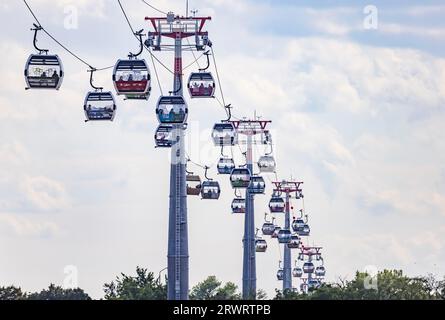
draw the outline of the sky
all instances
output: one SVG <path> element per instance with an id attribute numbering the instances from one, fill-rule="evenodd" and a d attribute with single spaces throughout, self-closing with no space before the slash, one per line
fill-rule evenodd
<path id="1" fill-rule="evenodd" d="M 348 278 L 372 266 L 378 269 L 401 269 L 411 276 L 433 274 L 442 278 L 445 265 L 445 108 L 445 3 L 440 1 L 307 1 L 200 0 L 190 2 L 190 8 L 199 10 L 198 14 L 212 17 L 208 30 L 213 43 L 226 103 L 232 103 L 236 117 L 253 117 L 255 113 L 271 121 L 278 179 L 293 178 L 304 181 L 305 207 L 313 231 L 308 243 L 322 246 L 328 281 Z M 1 67 L 3 79 L 0 92 L 0 286 L 16 284 L 26 291 L 40 290 L 52 283 L 63 285 L 71 266 L 76 266 L 78 285 L 95 298 L 103 297 L 102 286 L 121 273 L 134 274 L 136 266 L 142 266 L 157 274 L 166 267 L 168 208 L 169 151 L 154 148 L 153 134 L 157 126 L 155 106 L 160 90 L 155 82 L 149 102 L 123 101 L 119 96 L 117 116 L 113 123 L 84 123 L 83 100 L 90 87 L 88 69 L 44 35 L 39 35 L 39 45 L 61 56 L 65 71 L 65 79 L 59 92 L 24 90 L 23 70 L 27 57 L 33 52 L 31 27 L 34 20 L 21 1 L 4 0 L 0 3 Z M 110 66 L 138 47 L 115 0 L 29 0 L 42 25 L 69 48 L 97 68 Z M 243 217 L 230 215 L 230 204 L 234 195 L 226 177 L 217 176 L 214 167 L 209 175 L 221 182 L 222 196 L 218 202 L 189 198 L 190 283 L 194 285 L 209 275 L 241 285 Z M 193 162 L 213 167 L 220 154 L 210 141 L 211 126 L 225 117 L 224 110 L 214 101 L 189 101 L 188 151 Z M 257 255 L 257 286 L 273 297 L 275 288 L 282 288 L 275 275 L 281 255 L 277 244 L 270 240 L 267 253 Z M 143 17 L 160 15 L 139 0 L 122 0 L 135 29 L 150 29 Z M 256 225 L 261 226 L 271 192 L 269 183 L 265 195 L 256 197 Z M 164 11 L 185 12 L 185 1 L 158 0 L 149 2 Z M 156 65 L 163 91 L 168 92 L 172 83 L 171 74 L 160 65 Z M 95 82 L 112 91 L 111 70 L 96 74 Z M 378 10 L 377 24 L 369 28 L 369 4 Z M 157 57 L 170 67 L 173 58 L 170 53 L 158 53 Z M 193 61 L 193 56 L 186 52 L 184 66 Z M 200 167 L 190 165 L 189 170 L 202 174 Z M 240 163 L 240 149 L 234 147 L 233 152 Z M 256 157 L 266 150 L 258 145 Z M 185 76 L 198 66 L 194 65 L 185 71 Z M 143 55 L 154 71 L 148 54 Z M 295 211 L 303 204 L 294 202 Z"/>

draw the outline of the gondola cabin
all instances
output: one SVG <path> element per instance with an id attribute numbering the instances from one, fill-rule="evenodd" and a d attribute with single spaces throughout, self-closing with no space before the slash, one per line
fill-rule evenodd
<path id="1" fill-rule="evenodd" d="M 219 199 L 221 191 L 219 183 L 216 181 L 205 181 L 202 183 L 201 192 L 201 197 L 202 199 L 211 200 L 215 200 Z"/>
<path id="2" fill-rule="evenodd" d="M 293 270 L 293 277 L 295 277 L 299 278 L 303 276 L 303 270 L 299 267 L 295 267 Z"/>
<path id="3" fill-rule="evenodd" d="M 214 97 L 216 87 L 214 79 L 210 72 L 200 72 L 196 73 L 191 73 L 188 83 L 188 88 L 191 98 L 210 98 Z"/>
<path id="4" fill-rule="evenodd" d="M 222 122 L 224 123 L 218 123 L 214 125 L 212 133 L 212 138 L 216 146 L 232 146 L 237 144 L 237 133 L 232 123 L 226 122 Z"/>
<path id="5" fill-rule="evenodd" d="M 303 266 L 303 269 L 304 273 L 309 274 L 313 273 L 315 269 L 314 265 L 313 263 L 309 261 L 310 262 L 305 262 Z"/>
<path id="6" fill-rule="evenodd" d="M 238 189 L 246 189 L 250 185 L 251 175 L 250 170 L 246 168 L 236 168 L 232 170 L 230 177 L 230 181 L 233 188 Z"/>
<path id="7" fill-rule="evenodd" d="M 283 269 L 279 269 L 277 272 L 277 279 L 278 281 L 282 281 L 284 278 L 284 271 Z"/>
<path id="8" fill-rule="evenodd" d="M 265 235 L 269 236 L 273 235 L 273 234 L 275 230 L 275 225 L 273 223 L 269 222 L 265 222 L 262 227 L 262 231 L 263 235 Z"/>
<path id="9" fill-rule="evenodd" d="M 201 180 L 199 176 L 197 175 L 187 174 L 186 178 L 187 190 L 187 195 L 195 196 L 199 196 L 201 193 L 201 188 L 202 188 L 201 184 Z"/>
<path id="10" fill-rule="evenodd" d="M 261 157 L 260 158 L 257 164 L 260 171 L 260 172 L 265 173 L 274 173 L 276 170 L 276 163 L 274 158 L 275 157 L 266 155 Z"/>
<path id="11" fill-rule="evenodd" d="M 64 75 L 62 63 L 60 59 L 57 55 L 39 54 L 33 54 L 29 56 L 26 64 L 24 73 L 27 86 L 26 89 L 48 89 L 59 90 L 63 80 Z"/>
<path id="12" fill-rule="evenodd" d="M 292 235 L 289 243 L 287 244 L 288 248 L 292 249 L 296 249 L 299 248 L 301 240 L 300 239 L 298 235 Z"/>
<path id="13" fill-rule="evenodd" d="M 159 125 L 156 131 L 155 136 L 155 143 L 157 148 L 171 148 L 174 142 L 173 133 L 174 128 L 170 125 Z"/>
<path id="14" fill-rule="evenodd" d="M 246 200 L 242 198 L 235 198 L 232 202 L 231 206 L 233 215 L 234 214 L 242 214 L 246 213 Z"/>
<path id="15" fill-rule="evenodd" d="M 114 98 L 111 92 L 94 91 L 88 93 L 85 99 L 84 106 L 84 110 L 86 117 L 86 121 L 113 121 L 116 111 L 116 106 Z"/>
<path id="16" fill-rule="evenodd" d="M 132 99 L 142 98 L 147 99 L 151 91 L 151 78 L 148 66 L 144 60 L 134 59 L 128 60 L 120 60 L 116 63 L 112 77 L 115 88 L 118 95 L 126 95 Z"/>
<path id="17" fill-rule="evenodd" d="M 319 266 L 317 267 L 316 267 L 315 271 L 315 275 L 318 277 L 325 277 L 326 273 L 325 267 L 323 266 Z"/>
<path id="18" fill-rule="evenodd" d="M 235 164 L 233 159 L 231 158 L 221 157 L 218 162 L 217 167 L 218 173 L 221 174 L 227 175 L 231 174 L 232 170 L 235 168 Z"/>
<path id="19" fill-rule="evenodd" d="M 292 235 L 290 230 L 286 229 L 280 229 L 278 233 L 278 239 L 279 243 L 284 244 L 288 244 L 291 240 Z"/>
<path id="20" fill-rule="evenodd" d="M 269 203 L 269 208 L 271 213 L 283 213 L 285 210 L 285 203 L 283 199 L 281 197 L 277 196 L 272 196 L 272 197 Z"/>
<path id="21" fill-rule="evenodd" d="M 251 178 L 251 181 L 249 187 L 249 192 L 253 194 L 264 194 L 266 185 L 265 181 L 263 177 L 257 175 L 253 175 Z"/>
<path id="22" fill-rule="evenodd" d="M 266 240 L 259 238 L 258 237 L 255 241 L 255 244 L 256 252 L 262 253 L 266 252 L 267 248 L 267 244 Z"/>
<path id="23" fill-rule="evenodd" d="M 310 228 L 308 224 L 305 224 L 302 230 L 301 230 L 297 233 L 301 236 L 309 236 L 310 234 Z"/>
<path id="24" fill-rule="evenodd" d="M 182 124 L 186 122 L 188 114 L 188 108 L 186 102 L 182 96 L 161 96 L 158 101 L 156 112 L 158 119 L 161 124 Z"/>
<path id="25" fill-rule="evenodd" d="M 300 218 L 297 218 L 293 220 L 292 224 L 292 228 L 294 232 L 299 232 L 303 231 L 305 224 L 304 220 Z"/>

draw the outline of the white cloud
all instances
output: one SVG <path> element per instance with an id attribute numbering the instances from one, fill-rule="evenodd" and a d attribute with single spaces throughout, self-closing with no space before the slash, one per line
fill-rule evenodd
<path id="1" fill-rule="evenodd" d="M 48 178 L 43 176 L 39 176 L 37 177 L 26 177 L 23 182 L 21 188 L 28 201 L 38 210 L 51 211 L 59 211 L 66 208 L 68 202 L 66 192 L 64 187 L 61 183 Z"/>
<path id="2" fill-rule="evenodd" d="M 0 213 L 0 229 L 7 232 L 11 230 L 18 236 L 23 237 L 51 237 L 57 235 L 60 231 L 58 226 L 54 222 L 48 221 L 35 221 L 38 220 L 34 218 L 32 219 L 28 217 L 21 217 L 12 214 Z"/>

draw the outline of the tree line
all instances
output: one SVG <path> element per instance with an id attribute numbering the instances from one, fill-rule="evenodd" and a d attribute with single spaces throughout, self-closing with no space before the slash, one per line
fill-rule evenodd
<path id="1" fill-rule="evenodd" d="M 439 280 L 431 275 L 420 277 L 409 277 L 404 275 L 402 271 L 396 270 L 385 270 L 378 273 L 373 280 L 373 286 L 364 286 L 370 281 L 367 273 L 357 272 L 354 279 L 350 280 L 340 279 L 336 282 L 323 284 L 320 288 L 313 289 L 306 293 L 291 291 L 284 292 L 276 290 L 273 300 L 445 300 L 445 279 Z M 167 290 L 166 279 L 160 279 L 146 269 L 137 267 L 135 275 L 122 274 L 109 283 L 104 284 L 104 300 L 167 300 Z M 48 288 L 41 291 L 32 293 L 22 291 L 22 289 L 14 286 L 0 287 L 0 300 L 91 300 L 90 296 L 82 289 L 67 289 L 51 284 Z M 214 276 L 210 276 L 193 287 L 190 292 L 190 300 L 241 300 L 241 295 L 237 286 L 231 282 L 223 283 Z M 257 299 L 262 300 L 268 299 L 264 290 L 258 290 Z"/>

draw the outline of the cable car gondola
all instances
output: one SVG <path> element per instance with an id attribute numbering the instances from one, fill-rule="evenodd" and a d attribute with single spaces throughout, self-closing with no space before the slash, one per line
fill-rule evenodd
<path id="1" fill-rule="evenodd" d="M 310 262 L 305 262 L 303 266 L 303 269 L 304 273 L 309 274 L 313 273 L 315 269 L 314 265 L 313 263 L 309 261 Z"/>
<path id="2" fill-rule="evenodd" d="M 201 198 L 207 200 L 215 200 L 219 199 L 221 192 L 220 186 L 218 182 L 211 179 L 207 176 L 207 172 L 209 168 L 210 167 L 205 167 L 205 177 L 207 180 L 202 182 L 201 189 Z"/>
<path id="3" fill-rule="evenodd" d="M 27 86 L 26 89 L 48 89 L 59 90 L 63 80 L 64 75 L 62 63 L 58 55 L 47 54 L 49 50 L 37 48 L 37 33 L 43 28 L 34 24 L 35 28 L 31 29 L 34 33 L 34 46 L 39 53 L 37 54 L 31 54 L 26 62 L 24 74 Z"/>
<path id="4" fill-rule="evenodd" d="M 255 241 L 255 245 L 256 251 L 257 252 L 263 253 L 266 252 L 267 248 L 267 244 L 266 240 L 259 238 L 258 237 Z"/>
<path id="5" fill-rule="evenodd" d="M 251 176 L 250 170 L 246 168 L 236 168 L 232 170 L 230 177 L 230 181 L 233 188 L 237 188 L 242 189 L 248 188 L 249 184 L 250 184 Z"/>
<path id="6" fill-rule="evenodd" d="M 215 90 L 216 88 L 214 78 L 210 72 L 198 72 L 196 73 L 191 73 L 188 83 L 188 88 L 191 98 L 210 98 L 214 97 Z"/>
<path id="7" fill-rule="evenodd" d="M 149 69 L 145 60 L 136 58 L 141 55 L 143 51 L 143 43 L 142 36 L 143 29 L 135 33 L 135 35 L 140 41 L 140 50 L 137 54 L 129 53 L 128 59 L 118 60 L 114 68 L 112 79 L 117 93 L 119 95 L 125 95 L 126 99 L 135 100 L 140 100 L 142 99 L 147 100 L 151 91 L 151 77 Z"/>
<path id="8" fill-rule="evenodd" d="M 321 283 L 318 279 L 309 279 L 308 284 L 308 288 L 310 289 L 314 289 L 320 287 Z"/>
<path id="9" fill-rule="evenodd" d="M 318 277 L 325 277 L 326 271 L 324 266 L 317 266 L 315 270 L 315 275 Z"/>
<path id="10" fill-rule="evenodd" d="M 309 236 L 310 234 L 310 228 L 308 224 L 305 224 L 302 230 L 301 230 L 297 233 L 301 236 Z"/>
<path id="11" fill-rule="evenodd" d="M 287 244 L 291 241 L 292 235 L 290 230 L 288 229 L 280 229 L 278 233 L 278 239 L 279 243 L 283 244 Z"/>
<path id="12" fill-rule="evenodd" d="M 218 162 L 217 167 L 218 173 L 221 174 L 229 175 L 235 167 L 235 164 L 233 158 L 221 157 Z"/>
<path id="13" fill-rule="evenodd" d="M 220 123 L 216 123 L 213 128 L 212 134 L 212 138 L 216 146 L 232 146 L 237 144 L 237 134 L 235 129 L 232 123 L 228 122 L 224 122 Z"/>
<path id="14" fill-rule="evenodd" d="M 145 60 L 132 59 L 128 60 L 118 60 L 115 66 L 113 74 L 113 81 L 118 95 L 128 95 L 130 99 L 138 97 L 148 99 L 151 89 L 150 73 Z"/>
<path id="15" fill-rule="evenodd" d="M 301 240 L 300 239 L 298 235 L 294 234 L 295 235 L 292 235 L 289 243 L 287 244 L 288 248 L 292 249 L 296 249 L 299 248 Z"/>
<path id="16" fill-rule="evenodd" d="M 276 169 L 276 163 L 274 157 L 269 155 L 265 155 L 265 156 L 260 157 L 257 164 L 261 173 L 274 173 Z"/>
<path id="17" fill-rule="evenodd" d="M 116 106 L 114 98 L 111 92 L 94 91 L 96 92 L 89 92 L 85 99 L 84 105 L 84 109 L 87 121 L 113 121 L 115 116 Z"/>
<path id="18" fill-rule="evenodd" d="M 246 200 L 242 198 L 235 198 L 232 202 L 231 206 L 233 215 L 234 214 L 242 214 L 246 213 Z"/>
<path id="19" fill-rule="evenodd" d="M 292 227 L 293 231 L 298 233 L 302 231 L 304 227 L 305 223 L 303 219 L 301 218 L 295 218 L 292 223 Z"/>
<path id="20" fill-rule="evenodd" d="M 265 222 L 262 227 L 262 231 L 263 235 L 271 236 L 274 233 L 275 229 L 275 225 L 273 223 L 269 222 Z"/>
<path id="21" fill-rule="evenodd" d="M 191 73 L 188 82 L 188 88 L 191 98 L 213 98 L 215 91 L 216 87 L 214 79 L 210 72 L 206 71 L 210 66 L 210 55 L 209 50 L 203 54 L 207 56 L 207 66 L 204 68 L 200 68 L 198 72 Z"/>
<path id="22" fill-rule="evenodd" d="M 284 277 L 284 271 L 283 269 L 279 269 L 277 272 L 277 280 L 279 281 L 283 281 Z"/>
<path id="23" fill-rule="evenodd" d="M 202 188 L 201 184 L 201 180 L 199 176 L 198 175 L 194 175 L 190 173 L 186 175 L 187 191 L 187 195 L 198 196 L 201 194 L 201 188 Z"/>
<path id="24" fill-rule="evenodd" d="M 175 141 L 173 137 L 173 132 L 174 128 L 170 125 L 159 125 L 156 131 L 155 136 L 155 143 L 157 148 L 168 148 L 172 147 L 172 146 Z"/>
<path id="25" fill-rule="evenodd" d="M 113 121 L 115 116 L 116 110 L 116 105 L 113 94 L 110 92 L 102 92 L 103 88 L 94 86 L 93 81 L 93 75 L 96 69 L 91 69 L 87 72 L 90 72 L 90 85 L 94 90 L 87 93 L 84 103 L 84 110 L 86 118 L 85 122 L 92 121 Z"/>
<path id="26" fill-rule="evenodd" d="M 249 187 L 249 192 L 253 194 L 264 194 L 265 192 L 265 187 L 266 185 L 263 177 L 257 175 L 253 175 L 251 178 L 251 181 Z"/>
<path id="27" fill-rule="evenodd" d="M 59 90 L 64 76 L 62 64 L 60 59 L 57 55 L 39 54 L 33 54 L 28 57 L 25 69 L 25 77 L 27 85 L 26 89 L 50 89 Z"/>
<path id="28" fill-rule="evenodd" d="M 276 275 L 277 276 L 277 280 L 280 281 L 282 281 L 284 278 L 284 270 L 281 266 L 281 261 L 279 261 L 279 268 Z"/>
<path id="29" fill-rule="evenodd" d="M 188 108 L 186 102 L 182 96 L 161 96 L 158 101 L 156 112 L 159 122 L 163 124 L 182 124 L 186 122 L 188 114 Z"/>
<path id="30" fill-rule="evenodd" d="M 220 193 L 220 187 L 218 182 L 216 181 L 203 181 L 202 184 L 201 195 L 202 199 L 212 200 L 216 200 L 219 199 Z"/>
<path id="31" fill-rule="evenodd" d="M 302 277 L 303 273 L 303 270 L 299 267 L 295 267 L 293 270 L 293 276 L 298 278 Z"/>
<path id="32" fill-rule="evenodd" d="M 269 203 L 269 208 L 271 213 L 283 213 L 285 210 L 285 203 L 282 197 L 281 197 L 276 194 L 274 194 L 271 199 Z"/>

